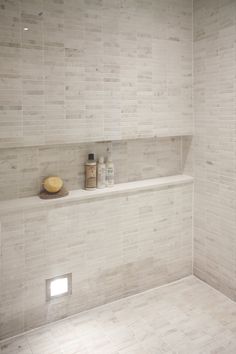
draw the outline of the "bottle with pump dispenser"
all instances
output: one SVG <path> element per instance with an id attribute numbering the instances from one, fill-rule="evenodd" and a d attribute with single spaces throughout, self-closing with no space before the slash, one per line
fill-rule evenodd
<path id="1" fill-rule="evenodd" d="M 109 150 L 108 155 L 108 156 L 106 164 L 106 183 L 107 187 L 113 187 L 114 185 L 114 164 L 113 164 L 111 152 Z"/>
<path id="2" fill-rule="evenodd" d="M 97 167 L 97 188 L 100 189 L 105 188 L 106 186 L 106 166 L 104 162 L 104 158 L 102 155 L 99 159 Z"/>
<path id="3" fill-rule="evenodd" d="M 97 180 L 96 176 L 97 170 L 97 164 L 93 153 L 91 153 L 88 155 L 88 159 L 85 165 L 85 189 L 91 191 L 95 190 L 96 188 Z"/>

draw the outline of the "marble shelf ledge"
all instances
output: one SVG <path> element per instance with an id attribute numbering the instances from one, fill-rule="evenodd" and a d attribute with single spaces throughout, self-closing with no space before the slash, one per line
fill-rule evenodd
<path id="1" fill-rule="evenodd" d="M 74 190 L 70 191 L 69 195 L 65 197 L 59 199 L 43 200 L 37 196 L 8 200 L 0 202 L 0 214 L 7 214 L 10 212 L 14 212 L 34 209 L 41 208 L 43 209 L 48 207 L 57 206 L 62 206 L 73 203 L 78 203 L 84 201 L 95 200 L 99 198 L 103 198 L 116 195 L 128 194 L 137 192 L 142 191 L 155 189 L 164 189 L 173 186 L 179 185 L 188 184 L 193 182 L 193 177 L 185 175 L 172 175 L 174 176 L 162 177 L 138 181 L 117 184 L 113 187 L 102 189 L 97 189 L 94 191 L 78 190 Z"/>

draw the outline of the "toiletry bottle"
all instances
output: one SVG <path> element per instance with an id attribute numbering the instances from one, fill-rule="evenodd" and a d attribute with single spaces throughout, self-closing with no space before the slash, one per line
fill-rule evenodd
<path id="1" fill-rule="evenodd" d="M 96 163 L 93 152 L 88 155 L 88 160 L 85 165 L 85 189 L 91 191 L 96 189 L 96 169 L 97 171 L 96 164 Z"/>
<path id="2" fill-rule="evenodd" d="M 106 187 L 106 166 L 104 162 L 104 157 L 100 157 L 99 160 L 97 167 L 97 188 L 101 189 Z"/>
<path id="3" fill-rule="evenodd" d="M 107 187 L 111 187 L 114 186 L 114 165 L 112 161 L 111 153 L 109 152 L 107 161 L 106 166 L 106 183 Z"/>

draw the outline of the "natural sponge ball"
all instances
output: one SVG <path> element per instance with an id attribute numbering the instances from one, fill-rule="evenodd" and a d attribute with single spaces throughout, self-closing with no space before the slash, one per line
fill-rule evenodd
<path id="1" fill-rule="evenodd" d="M 48 177 L 44 180 L 43 185 L 44 188 L 47 192 L 51 193 L 55 193 L 60 191 L 63 186 L 63 182 L 61 178 L 60 177 L 52 176 L 53 177 Z"/>

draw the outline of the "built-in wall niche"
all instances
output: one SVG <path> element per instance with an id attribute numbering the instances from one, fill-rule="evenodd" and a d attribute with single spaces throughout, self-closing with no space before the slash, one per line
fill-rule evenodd
<path id="1" fill-rule="evenodd" d="M 14 147 L 129 139 L 192 134 L 192 3 L 187 1 L 181 2 L 176 7 L 176 0 L 170 0 L 166 12 L 166 3 L 158 1 L 117 2 L 99 1 L 64 1 L 24 2 L 23 6 L 6 6 L 2 11 L 8 20 L 1 23 L 1 32 L 4 39 L 0 45 L 0 75 L 5 79 L 1 81 L 0 108 L 0 147 Z M 22 31 L 21 22 L 27 30 Z"/>
<path id="2" fill-rule="evenodd" d="M 0 200 L 13 199 L 37 195 L 42 185 L 42 181 L 48 176 L 60 176 L 63 180 L 68 191 L 84 188 L 84 165 L 87 159 L 89 153 L 94 152 L 97 159 L 102 156 L 107 157 L 107 149 L 112 150 L 112 157 L 115 168 L 115 184 L 173 175 L 181 174 L 183 170 L 182 166 L 183 158 L 182 148 L 184 139 L 180 137 L 173 137 L 171 138 L 149 139 L 138 139 L 132 140 L 94 143 L 74 144 L 66 144 L 51 146 L 44 146 L 0 149 L 1 172 L 0 175 Z"/>

